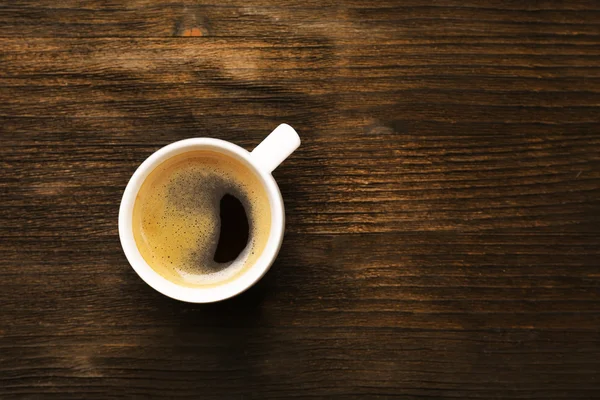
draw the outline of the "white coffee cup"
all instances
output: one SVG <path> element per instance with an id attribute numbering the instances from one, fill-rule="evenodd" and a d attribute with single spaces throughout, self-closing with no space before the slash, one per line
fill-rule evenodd
<path id="1" fill-rule="evenodd" d="M 268 270 L 278 254 L 283 238 L 285 222 L 284 204 L 277 184 L 271 172 L 290 155 L 300 144 L 300 138 L 294 129 L 286 124 L 281 124 L 251 152 L 227 141 L 211 138 L 194 138 L 179 141 L 166 146 L 155 152 L 140 165 L 131 178 L 124 192 L 119 211 L 119 236 L 125 254 L 132 267 L 143 280 L 154 289 L 165 295 L 178 300 L 195 303 L 210 303 L 230 298 L 246 290 L 259 280 Z M 223 153 L 244 163 L 255 173 L 264 187 L 270 203 L 271 219 L 270 234 L 265 249 L 255 263 L 235 279 L 216 286 L 198 287 L 188 287 L 179 285 L 158 274 L 145 260 L 136 246 L 132 226 L 134 204 L 139 190 L 146 178 L 156 167 L 170 158 L 183 153 L 197 150 L 207 150 Z"/>

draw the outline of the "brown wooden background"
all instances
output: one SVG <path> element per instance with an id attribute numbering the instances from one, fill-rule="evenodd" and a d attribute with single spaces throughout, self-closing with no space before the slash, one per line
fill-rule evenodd
<path id="1" fill-rule="evenodd" d="M 0 7 L 0 398 L 256 398 L 401 398 L 412 399 L 522 398 L 555 399 L 600 398 L 600 3 L 596 1 L 360 1 L 356 0 L 160 1 L 6 1 Z M 122 191 L 134 170 L 150 153 L 175 140 L 206 135 L 229 140 L 250 149 L 281 121 L 295 126 L 303 139 L 302 147 L 275 172 L 287 206 L 287 233 L 280 256 L 267 276 L 247 293 L 219 305 L 191 305 L 170 300 L 147 287 L 129 267 L 118 241 L 117 214 Z"/>

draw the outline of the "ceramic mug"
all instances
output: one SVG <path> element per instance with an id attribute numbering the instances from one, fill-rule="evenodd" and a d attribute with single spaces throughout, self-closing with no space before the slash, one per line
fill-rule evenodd
<path id="1" fill-rule="evenodd" d="M 149 285 L 160 293 L 178 300 L 195 303 L 210 303 L 230 298 L 246 290 L 259 280 L 268 270 L 277 256 L 283 239 L 285 220 L 284 204 L 277 184 L 271 173 L 300 145 L 300 138 L 294 129 L 286 124 L 281 124 L 251 152 L 227 141 L 211 138 L 194 138 L 179 141 L 166 146 L 155 152 L 140 165 L 131 178 L 123 194 L 119 212 L 119 234 L 122 247 L 129 262 L 138 275 Z M 264 188 L 270 202 L 271 224 L 270 234 L 264 250 L 255 263 L 233 280 L 225 282 L 217 286 L 197 287 L 182 286 L 171 281 L 159 274 L 145 261 L 137 247 L 134 237 L 132 224 L 134 204 L 139 190 L 147 177 L 156 167 L 172 157 L 191 151 L 206 150 L 223 153 L 242 162 L 258 177 Z"/>

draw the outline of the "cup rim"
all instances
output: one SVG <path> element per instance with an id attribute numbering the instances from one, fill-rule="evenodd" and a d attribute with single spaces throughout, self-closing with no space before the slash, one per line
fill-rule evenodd
<path id="1" fill-rule="evenodd" d="M 148 157 L 136 170 L 130 179 L 124 191 L 119 209 L 118 226 L 120 241 L 124 252 L 128 261 L 137 274 L 150 286 L 157 291 L 171 298 L 192 303 L 209 303 L 224 300 L 240 294 L 252 286 L 266 274 L 278 254 L 283 238 L 285 219 L 283 199 L 277 184 L 271 173 L 258 168 L 253 159 L 250 152 L 230 142 L 213 138 L 192 138 L 175 142 L 161 148 Z M 266 246 L 258 260 L 237 278 L 219 285 L 203 287 L 188 287 L 177 284 L 164 277 L 157 272 L 145 261 L 136 245 L 132 228 L 133 210 L 136 197 L 144 181 L 153 170 L 165 161 L 177 155 L 196 150 L 210 150 L 224 153 L 241 161 L 245 164 L 256 174 L 266 191 L 269 200 L 271 212 L 271 227 Z"/>

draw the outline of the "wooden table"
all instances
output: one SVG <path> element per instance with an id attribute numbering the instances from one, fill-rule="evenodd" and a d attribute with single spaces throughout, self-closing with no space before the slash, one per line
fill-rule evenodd
<path id="1" fill-rule="evenodd" d="M 600 4 L 596 1 L 320 1 L 312 0 L 204 1 L 3 1 L 0 13 L 0 398 L 86 399 L 119 397 L 213 399 L 350 398 L 460 399 L 487 398 L 586 399 L 600 397 Z M 240 297 L 215 305 L 191 305 L 171 300 L 150 289 L 131 269 L 121 249 L 117 229 L 118 206 L 126 183 L 138 165 L 155 150 L 175 140 L 201 136 L 222 138 L 251 149 L 281 121 L 295 126 L 303 139 L 302 147 L 275 172 L 287 207 L 287 232 L 279 258 L 260 283 Z"/>

